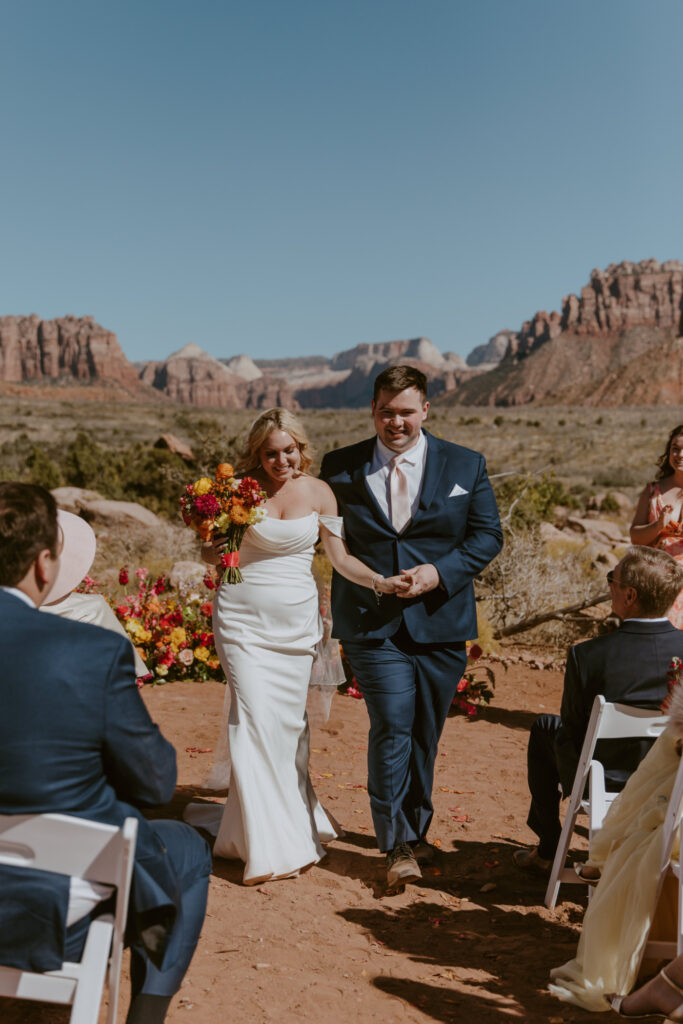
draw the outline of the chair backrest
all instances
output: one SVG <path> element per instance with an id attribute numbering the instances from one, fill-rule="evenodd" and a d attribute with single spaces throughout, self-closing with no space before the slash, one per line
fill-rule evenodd
<path id="1" fill-rule="evenodd" d="M 660 712 L 619 703 L 607 703 L 602 695 L 598 695 L 596 699 L 601 707 L 601 713 L 599 718 L 596 739 L 650 738 L 655 739 L 663 732 L 668 722 L 668 717 Z"/>
<path id="2" fill-rule="evenodd" d="M 0 863 L 44 870 L 117 886 L 122 883 L 121 872 L 122 851 L 126 837 L 124 831 L 115 826 L 59 814 L 36 815 L 0 815 Z"/>

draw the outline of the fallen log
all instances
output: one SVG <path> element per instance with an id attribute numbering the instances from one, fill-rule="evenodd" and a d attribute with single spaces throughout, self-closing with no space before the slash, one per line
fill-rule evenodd
<path id="1" fill-rule="evenodd" d="M 602 593 L 588 598 L 583 601 L 545 612 L 522 620 L 499 630 L 494 634 L 496 639 L 513 635 L 526 631 L 551 620 L 561 620 L 568 615 L 611 600 L 609 594 Z"/>

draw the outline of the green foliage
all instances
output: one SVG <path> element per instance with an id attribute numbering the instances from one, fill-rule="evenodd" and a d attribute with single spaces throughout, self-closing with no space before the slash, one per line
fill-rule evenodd
<path id="1" fill-rule="evenodd" d="M 63 482 L 62 473 L 59 465 L 40 448 L 35 447 L 26 459 L 25 465 L 29 473 L 30 482 L 40 485 L 50 490 L 60 486 Z"/>
<path id="2" fill-rule="evenodd" d="M 620 507 L 619 503 L 615 497 L 611 492 L 607 492 L 600 504 L 600 512 L 620 512 Z"/>
<path id="3" fill-rule="evenodd" d="M 567 491 L 553 473 L 537 476 L 512 476 L 496 482 L 495 490 L 501 517 L 510 529 L 527 529 L 543 521 L 552 521 L 554 517 L 554 509 L 556 505 L 564 505 L 575 509 L 579 504 L 575 497 Z"/>

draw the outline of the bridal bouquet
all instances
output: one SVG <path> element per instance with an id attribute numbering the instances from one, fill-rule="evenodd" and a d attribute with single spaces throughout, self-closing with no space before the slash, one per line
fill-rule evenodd
<path id="1" fill-rule="evenodd" d="M 223 572 L 222 582 L 233 584 L 243 582 L 239 566 L 239 550 L 245 533 L 248 527 L 264 518 L 266 494 L 255 479 L 249 477 L 235 478 L 233 466 L 223 462 L 217 467 L 214 480 L 204 477 L 187 486 L 179 500 L 182 517 L 185 523 L 197 531 L 203 541 L 210 541 L 215 538 L 224 538 L 227 542 L 221 561 Z"/>

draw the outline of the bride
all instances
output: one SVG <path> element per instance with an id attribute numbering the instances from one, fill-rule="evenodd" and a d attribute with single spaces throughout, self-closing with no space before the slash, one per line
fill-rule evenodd
<path id="1" fill-rule="evenodd" d="M 235 474 L 253 476 L 267 494 L 266 518 L 248 528 L 239 551 L 243 583 L 220 585 L 214 602 L 213 623 L 217 651 L 230 688 L 232 697 L 228 731 L 232 776 L 226 806 L 190 805 L 185 818 L 215 834 L 214 854 L 245 861 L 244 884 L 255 884 L 268 879 L 290 877 L 325 856 L 321 844 L 337 837 L 336 828 L 317 800 L 308 774 L 309 734 L 305 706 L 316 646 L 321 637 L 318 591 L 311 569 L 318 534 L 335 569 L 352 581 L 382 594 L 400 592 L 408 585 L 398 576 L 385 579 L 350 554 L 342 537 L 342 519 L 337 516 L 336 500 L 328 484 L 307 474 L 312 461 L 303 425 L 286 409 L 273 408 L 260 415 L 251 428 Z M 218 565 L 225 542 L 216 539 L 202 546 L 202 557 L 210 564 Z"/>

